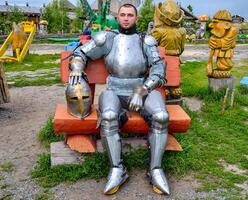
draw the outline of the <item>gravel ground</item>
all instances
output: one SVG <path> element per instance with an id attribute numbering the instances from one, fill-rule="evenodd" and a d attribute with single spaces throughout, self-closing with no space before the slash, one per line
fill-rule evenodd
<path id="1" fill-rule="evenodd" d="M 13 170 L 8 172 L 0 169 L 0 199 L 11 197 L 16 200 L 23 199 L 35 199 L 37 194 L 41 193 L 44 189 L 39 187 L 31 178 L 30 173 L 37 160 L 37 155 L 47 150 L 37 141 L 37 134 L 41 127 L 47 120 L 49 116 L 53 114 L 57 103 L 65 103 L 64 94 L 64 88 L 59 86 L 39 87 L 10 88 L 11 99 L 11 103 L 0 105 L 0 165 L 10 161 L 13 165 Z M 49 190 L 53 193 L 53 199 L 71 199 L 75 200 L 80 199 L 124 199 L 126 200 L 137 199 L 141 200 L 146 199 L 176 199 L 215 198 L 216 192 L 204 193 L 196 193 L 196 188 L 201 185 L 189 175 L 181 180 L 178 180 L 168 174 L 168 177 L 172 192 L 172 196 L 168 197 L 160 196 L 153 193 L 145 174 L 144 170 L 139 171 L 137 170 L 130 173 L 130 181 L 126 183 L 116 195 L 109 197 L 104 196 L 102 192 L 105 182 L 105 178 L 98 181 L 83 179 L 73 184 L 61 184 Z M 184 53 L 182 56 L 182 60 L 206 60 L 208 55 L 208 50 L 207 45 L 187 45 Z M 64 45 L 58 44 L 41 45 L 35 44 L 31 46 L 30 53 L 37 53 L 41 54 L 48 53 L 59 53 Z M 238 45 L 235 51 L 237 52 L 236 57 L 238 59 L 248 58 L 247 50 L 248 45 Z"/>
<path id="2" fill-rule="evenodd" d="M 183 61 L 198 60 L 207 60 L 209 55 L 209 51 L 210 51 L 207 44 L 191 45 L 187 44 L 183 53 L 181 57 Z M 64 46 L 64 44 L 32 44 L 30 48 L 30 53 L 33 54 L 58 54 L 63 50 Z M 248 50 L 248 44 L 240 44 L 236 46 L 234 60 L 247 59 L 248 59 L 247 48 Z M 8 50 L 7 54 L 10 55 L 12 51 Z"/>
<path id="3" fill-rule="evenodd" d="M 208 58 L 210 50 L 206 44 L 200 44 L 198 45 L 186 45 L 183 53 L 181 56 L 182 60 L 185 61 L 204 61 L 208 60 Z M 236 46 L 234 50 L 234 60 L 248 59 L 247 48 L 248 50 L 248 44 L 240 44 Z"/>

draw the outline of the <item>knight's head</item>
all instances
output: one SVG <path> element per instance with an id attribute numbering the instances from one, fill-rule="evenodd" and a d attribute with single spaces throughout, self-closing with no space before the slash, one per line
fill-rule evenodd
<path id="1" fill-rule="evenodd" d="M 138 19 L 137 12 L 137 10 L 135 6 L 131 4 L 124 4 L 119 8 L 118 13 L 117 19 L 119 23 L 119 26 L 123 29 L 129 29 L 133 27 L 136 23 Z"/>
<path id="2" fill-rule="evenodd" d="M 221 38 L 221 37 L 225 36 L 226 32 L 231 28 L 231 24 L 232 18 L 230 12 L 226 10 L 219 10 L 213 17 L 213 19 L 209 26 L 212 30 L 211 29 L 211 33 L 217 37 Z"/>

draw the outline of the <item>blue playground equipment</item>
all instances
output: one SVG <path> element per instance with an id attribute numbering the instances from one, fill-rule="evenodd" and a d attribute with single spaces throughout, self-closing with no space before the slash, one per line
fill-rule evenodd
<path id="1" fill-rule="evenodd" d="M 241 79 L 240 84 L 240 85 L 248 87 L 248 76 L 245 76 Z"/>
<path id="2" fill-rule="evenodd" d="M 73 42 L 69 43 L 69 44 L 64 46 L 64 50 L 66 51 L 70 50 L 73 51 L 78 47 L 80 42 Z"/>

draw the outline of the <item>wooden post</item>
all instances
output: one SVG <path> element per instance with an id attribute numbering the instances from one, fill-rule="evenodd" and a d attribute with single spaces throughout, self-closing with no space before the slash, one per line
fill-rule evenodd
<path id="1" fill-rule="evenodd" d="M 10 96 L 7 83 L 6 81 L 6 77 L 4 72 L 3 70 L 3 66 L 1 62 L 0 63 L 0 104 L 5 103 L 11 102 L 10 101 Z"/>

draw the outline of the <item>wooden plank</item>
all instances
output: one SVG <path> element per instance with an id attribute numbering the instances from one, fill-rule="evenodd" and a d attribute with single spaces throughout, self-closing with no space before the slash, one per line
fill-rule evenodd
<path id="1" fill-rule="evenodd" d="M 100 130 L 96 128 L 97 122 L 97 116 L 96 109 L 94 106 L 91 114 L 82 120 L 78 118 L 71 116 L 73 115 L 68 114 L 66 105 L 58 104 L 55 112 L 54 121 L 54 129 L 57 134 L 61 134 L 65 133 L 70 134 L 98 134 Z M 178 105 L 166 105 L 169 115 L 169 133 L 182 132 L 186 132 L 190 126 L 190 118 L 184 110 Z M 122 132 L 131 133 L 136 133 L 147 134 L 148 130 L 147 124 L 141 116 L 137 113 L 131 112 L 131 116 L 129 116 L 129 121 L 122 127 Z"/>
<path id="2" fill-rule="evenodd" d="M 73 150 L 77 151 L 81 153 L 91 153 L 96 152 L 96 141 L 94 140 L 93 139 L 91 135 L 68 135 L 67 138 L 67 143 L 69 147 Z"/>
<path id="3" fill-rule="evenodd" d="M 10 101 L 10 96 L 7 83 L 5 74 L 3 69 L 3 65 L 0 61 L 0 104 L 5 103 L 11 102 Z"/>

